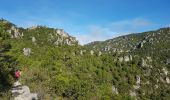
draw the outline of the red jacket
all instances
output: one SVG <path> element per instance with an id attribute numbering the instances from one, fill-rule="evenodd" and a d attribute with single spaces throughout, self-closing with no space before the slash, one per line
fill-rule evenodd
<path id="1" fill-rule="evenodd" d="M 15 73 L 15 77 L 18 78 L 20 77 L 20 71 L 16 71 Z"/>

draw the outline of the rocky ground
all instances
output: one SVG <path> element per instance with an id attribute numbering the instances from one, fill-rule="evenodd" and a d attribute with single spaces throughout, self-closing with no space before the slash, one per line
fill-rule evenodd
<path id="1" fill-rule="evenodd" d="M 17 81 L 13 84 L 12 93 L 12 94 L 14 98 L 14 100 L 38 100 L 37 94 L 35 93 L 30 93 L 30 90 L 28 86 L 20 85 L 22 84 L 18 81 Z"/>

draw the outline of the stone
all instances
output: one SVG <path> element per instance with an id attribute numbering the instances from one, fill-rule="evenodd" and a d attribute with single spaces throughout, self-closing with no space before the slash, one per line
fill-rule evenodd
<path id="1" fill-rule="evenodd" d="M 18 81 L 16 81 L 15 83 L 14 81 L 13 87 L 16 87 L 21 85 L 22 84 Z"/>
<path id="2" fill-rule="evenodd" d="M 32 40 L 33 44 L 37 45 L 36 44 L 36 38 L 34 37 L 32 37 Z"/>
<path id="3" fill-rule="evenodd" d="M 148 42 L 151 43 L 153 42 L 153 38 L 150 38 Z"/>
<path id="4" fill-rule="evenodd" d="M 119 57 L 118 60 L 120 62 L 124 61 L 123 60 L 123 57 Z"/>
<path id="5" fill-rule="evenodd" d="M 133 85 L 133 87 L 135 90 L 140 88 L 140 85 Z"/>
<path id="6" fill-rule="evenodd" d="M 90 54 L 93 55 L 94 53 L 93 49 L 92 51 L 91 49 Z"/>
<path id="7" fill-rule="evenodd" d="M 150 57 L 146 57 L 149 62 L 152 62 L 152 58 Z"/>
<path id="8" fill-rule="evenodd" d="M 134 91 L 130 91 L 130 96 L 135 97 L 136 97 L 136 92 Z"/>
<path id="9" fill-rule="evenodd" d="M 32 42 L 36 42 L 36 38 L 34 37 L 32 37 Z"/>
<path id="10" fill-rule="evenodd" d="M 145 60 L 142 58 L 141 65 L 143 67 L 144 67 L 148 66 Z"/>
<path id="11" fill-rule="evenodd" d="M 165 75 L 168 75 L 168 71 L 165 67 L 161 70 L 163 71 Z"/>
<path id="12" fill-rule="evenodd" d="M 130 55 L 128 56 L 124 56 L 124 61 L 127 62 L 132 60 L 132 56 Z"/>
<path id="13" fill-rule="evenodd" d="M 38 100 L 38 95 L 35 93 L 30 93 L 30 90 L 28 86 L 22 86 L 20 82 L 18 81 L 14 83 L 13 86 L 12 91 L 11 89 L 12 95 L 14 98 L 14 100 Z"/>
<path id="14" fill-rule="evenodd" d="M 66 45 L 71 45 L 71 41 L 68 40 L 70 39 L 65 39 L 64 42 Z"/>
<path id="15" fill-rule="evenodd" d="M 140 80 L 141 82 L 140 77 L 140 76 L 137 75 L 136 78 L 136 84 L 140 84 Z"/>
<path id="16" fill-rule="evenodd" d="M 31 49 L 29 48 L 24 48 L 23 50 L 23 54 L 26 56 L 30 56 L 31 52 Z"/>
<path id="17" fill-rule="evenodd" d="M 62 29 L 58 29 L 56 30 L 57 34 L 58 34 L 63 37 L 69 37 L 68 33 L 64 32 L 64 30 Z"/>
<path id="18" fill-rule="evenodd" d="M 166 81 L 169 85 L 170 81 L 169 77 L 166 77 Z"/>
<path id="19" fill-rule="evenodd" d="M 170 64 L 170 59 L 167 59 L 166 61 L 166 65 Z"/>
<path id="20" fill-rule="evenodd" d="M 12 26 L 11 29 L 13 32 L 13 34 L 11 31 L 11 38 L 17 38 L 21 37 L 21 35 L 19 31 L 19 29 L 18 29 L 14 26 Z"/>
<path id="21" fill-rule="evenodd" d="M 157 85 L 155 85 L 155 89 L 158 89 L 160 87 Z"/>
<path id="22" fill-rule="evenodd" d="M 125 56 L 124 59 L 125 63 L 126 62 L 130 60 L 129 57 L 130 56 Z"/>
<path id="23" fill-rule="evenodd" d="M 118 91 L 116 87 L 114 86 L 112 86 L 112 92 L 116 94 L 118 94 Z"/>

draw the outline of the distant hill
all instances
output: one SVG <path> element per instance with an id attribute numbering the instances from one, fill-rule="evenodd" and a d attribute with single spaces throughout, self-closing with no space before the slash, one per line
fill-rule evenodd
<path id="1" fill-rule="evenodd" d="M 132 52 L 138 49 L 147 48 L 154 49 L 159 48 L 157 49 L 169 48 L 170 39 L 170 28 L 161 28 L 161 29 L 154 31 L 145 32 L 141 33 L 135 33 L 127 35 L 122 36 L 115 38 L 104 41 L 97 42 L 93 42 L 86 45 L 86 46 L 90 48 L 94 48 L 95 50 L 99 50 L 103 52 L 107 51 L 114 52 Z"/>
<path id="2" fill-rule="evenodd" d="M 137 99 L 140 100 L 169 100 L 170 96 L 170 73 L 169 75 L 170 67 L 170 28 L 162 28 L 158 30 L 140 33 L 136 33 L 118 37 L 104 41 L 93 42 L 83 46 L 79 45 L 77 40 L 62 29 L 56 29 L 45 26 L 35 26 L 27 28 L 18 27 L 12 23 L 4 19 L 0 19 L 0 69 L 1 67 L 0 76 L 0 99 L 7 99 L 12 98 L 9 92 L 11 85 L 14 80 L 13 73 L 15 69 L 21 69 L 23 74 L 20 80 L 23 84 L 29 86 L 31 91 L 37 93 L 39 98 L 44 100 L 57 99 L 82 100 L 83 99 L 94 100 L 124 100 L 122 99 L 133 100 Z"/>

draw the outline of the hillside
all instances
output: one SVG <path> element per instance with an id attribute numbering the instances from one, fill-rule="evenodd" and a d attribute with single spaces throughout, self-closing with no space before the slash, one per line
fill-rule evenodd
<path id="1" fill-rule="evenodd" d="M 39 98 L 44 100 L 57 99 L 63 99 L 80 100 L 84 99 L 95 100 L 117 100 L 128 99 L 132 100 L 136 99 L 143 100 L 153 99 L 160 100 L 168 100 L 170 97 L 170 73 L 169 75 L 170 67 L 170 28 L 164 28 L 154 31 L 132 34 L 115 38 L 101 42 L 94 42 L 83 46 L 79 45 L 77 40 L 61 29 L 56 29 L 43 26 L 36 26 L 26 29 L 18 27 L 10 22 L 2 19 L 0 21 L 0 63 L 1 67 L 0 78 L 1 76 L 0 85 L 0 98 L 5 99 L 12 98 L 9 91 L 12 83 L 14 82 L 13 75 L 13 71 L 18 68 L 22 70 L 23 74 L 20 80 L 23 84 L 29 86 L 31 91 L 38 94 Z"/>

